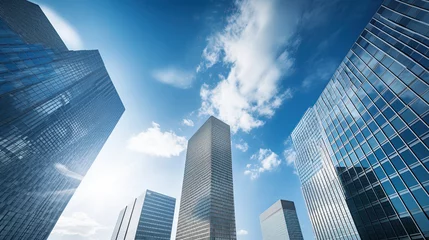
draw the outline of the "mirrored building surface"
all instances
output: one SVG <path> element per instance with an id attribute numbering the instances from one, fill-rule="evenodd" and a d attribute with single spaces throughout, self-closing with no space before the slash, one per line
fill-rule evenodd
<path id="1" fill-rule="evenodd" d="M 309 108 L 291 135 L 294 146 L 297 156 L 295 164 L 301 183 L 301 187 L 315 235 L 317 239 L 360 239 L 346 203 L 344 194 L 340 183 L 330 158 L 329 149 L 323 141 L 322 134 L 319 121 L 313 108 Z"/>
<path id="2" fill-rule="evenodd" d="M 359 234 L 362 239 L 422 239 L 429 237 L 429 172 L 429 126 L 429 91 L 429 5 L 427 1 L 413 0 L 385 0 L 346 56 L 313 108 L 318 116 L 323 138 L 329 148 L 329 154 L 344 192 L 347 205 Z"/>
<path id="3" fill-rule="evenodd" d="M 64 44 L 37 5 L 23 0 L 1 0 L 0 5 L 0 239 L 46 239 L 84 176 L 93 162 L 124 111 L 124 107 L 109 77 L 98 51 L 68 51 Z"/>
<path id="4" fill-rule="evenodd" d="M 114 231 L 111 240 L 147 240 L 151 239 L 170 240 L 175 207 L 176 199 L 147 189 L 146 193 L 135 199 L 120 212 Z"/>
<path id="5" fill-rule="evenodd" d="M 295 206 L 292 201 L 283 200 L 279 200 L 275 203 L 264 212 L 260 216 L 260 222 L 263 238 L 263 240 L 303 240 L 303 238 L 297 215 Z"/>
<path id="6" fill-rule="evenodd" d="M 232 170 L 232 165 L 230 127 L 215 117 L 210 117 L 197 131 L 189 140 L 187 149 L 185 169 L 176 239 L 181 240 L 190 239 L 194 240 L 201 239 L 226 239 L 231 240 L 236 238 Z"/>

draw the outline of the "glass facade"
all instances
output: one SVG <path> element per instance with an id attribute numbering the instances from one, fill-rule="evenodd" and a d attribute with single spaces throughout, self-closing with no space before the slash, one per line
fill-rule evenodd
<path id="1" fill-rule="evenodd" d="M 67 51 L 62 47 L 54 48 L 54 42 L 58 42 L 62 39 L 52 39 L 46 42 L 32 43 L 29 36 L 21 36 L 26 26 L 18 24 L 10 24 L 13 18 L 7 16 L 11 1 L 0 1 L 0 12 L 0 239 L 46 239 L 75 191 L 124 111 L 124 107 L 109 77 L 98 51 Z M 38 23 L 32 23 L 23 17 L 22 21 L 39 26 L 39 31 L 46 31 L 46 36 L 53 38 L 58 37 L 51 25 L 46 25 L 43 19 Z M 19 5 L 24 12 L 41 11 L 32 15 L 44 16 L 39 7 L 26 1 L 16 1 L 13 6 Z"/>
<path id="2" fill-rule="evenodd" d="M 303 240 L 303 238 L 296 211 L 293 201 L 279 200 L 269 208 L 265 212 L 260 215 L 260 222 L 263 238 L 263 240 Z"/>
<path id="3" fill-rule="evenodd" d="M 385 0 L 344 59 L 318 100 L 314 107 L 320 122 L 324 143 L 329 146 L 328 151 L 344 191 L 347 204 L 361 239 L 429 239 L 429 175 L 428 171 L 429 165 L 429 106 L 429 2 L 420 0 Z"/>
<path id="4" fill-rule="evenodd" d="M 301 182 L 302 190 L 316 239 L 360 239 L 345 200 L 344 194 L 332 163 L 330 160 L 328 150 L 323 141 L 319 121 L 313 108 L 309 108 L 291 135 L 297 157 L 295 161 L 295 165 Z"/>
<path id="5" fill-rule="evenodd" d="M 236 239 L 232 170 L 231 142 L 230 137 L 230 127 L 221 121 L 211 116 L 189 140 L 187 149 L 185 169 L 176 239 L 181 240 L 190 239 L 195 240 L 199 239 L 220 240 L 232 240 Z"/>
<path id="6" fill-rule="evenodd" d="M 162 240 L 170 240 L 176 200 L 174 198 L 149 190 L 147 190 L 145 194 L 137 198 L 129 205 L 120 212 L 111 240 L 153 240 L 157 239 Z"/>

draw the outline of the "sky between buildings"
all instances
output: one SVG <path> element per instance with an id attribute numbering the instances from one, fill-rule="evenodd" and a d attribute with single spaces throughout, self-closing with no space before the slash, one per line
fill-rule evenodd
<path id="1" fill-rule="evenodd" d="M 259 223 L 259 215 L 280 198 L 295 201 L 304 239 L 313 239 L 312 229 L 293 164 L 295 154 L 291 146 L 289 135 L 308 107 L 312 106 L 341 61 L 380 4 L 382 0 L 294 0 L 194 1 L 158 0 L 136 1 L 80 0 L 37 0 L 68 47 L 73 50 L 98 49 L 125 106 L 126 111 L 62 215 L 49 240 L 110 239 L 120 210 L 133 199 L 149 189 L 177 198 L 172 240 L 175 236 L 184 167 L 187 140 L 210 115 L 217 116 L 231 126 L 232 134 L 234 189 L 237 233 L 240 240 L 256 240 L 262 238 Z"/>

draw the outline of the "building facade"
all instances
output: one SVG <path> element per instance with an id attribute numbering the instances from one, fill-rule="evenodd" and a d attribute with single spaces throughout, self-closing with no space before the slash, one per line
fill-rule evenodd
<path id="1" fill-rule="evenodd" d="M 423 239 L 429 237 L 429 172 L 429 113 L 429 85 L 429 5 L 427 1 L 385 0 L 344 59 L 314 106 L 322 134 L 322 139 L 328 147 L 329 158 L 333 164 L 345 195 L 347 205 L 359 234 L 362 239 Z"/>
<path id="2" fill-rule="evenodd" d="M 0 239 L 46 239 L 81 181 L 112 131 L 124 111 L 124 107 L 109 77 L 98 51 L 68 51 L 64 44 L 37 5 L 23 0 L 2 0 L 0 4 L 0 225 Z M 17 10 L 27 14 L 14 15 Z M 33 33 L 35 28 L 39 33 Z"/>
<path id="3" fill-rule="evenodd" d="M 137 198 L 120 212 L 111 240 L 150 240 L 154 239 L 165 240 L 170 240 L 175 207 L 176 199 L 147 189 L 146 193 Z"/>
<path id="4" fill-rule="evenodd" d="M 226 239 L 231 240 L 236 239 L 233 187 L 231 146 L 230 133 L 230 127 L 226 124 L 214 117 L 210 117 L 189 140 L 186 156 L 186 160 L 177 232 L 176 239 L 180 240 L 193 239 L 191 240 L 204 239 Z"/>
<path id="5" fill-rule="evenodd" d="M 291 201 L 283 200 L 279 200 L 275 203 L 264 212 L 260 216 L 260 222 L 263 238 L 263 240 L 303 240 L 303 238 L 296 211 L 294 203 Z"/>
<path id="6" fill-rule="evenodd" d="M 308 211 L 309 216 L 312 223 L 314 233 L 317 239 L 360 239 L 346 203 L 343 191 L 335 170 L 332 163 L 329 158 L 327 147 L 322 140 L 322 136 L 319 122 L 314 109 L 310 108 L 304 115 L 292 133 L 291 136 L 297 156 L 295 164 L 301 183 L 301 187 Z"/>

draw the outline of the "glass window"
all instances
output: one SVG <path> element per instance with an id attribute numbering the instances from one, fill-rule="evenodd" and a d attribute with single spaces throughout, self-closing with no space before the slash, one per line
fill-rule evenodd
<path id="1" fill-rule="evenodd" d="M 402 213 L 406 212 L 406 210 L 404 206 L 398 197 L 397 197 L 390 199 L 392 203 L 392 204 L 398 213 Z"/>
<path id="2" fill-rule="evenodd" d="M 428 207 L 429 205 L 429 198 L 425 191 L 423 189 L 419 188 L 417 189 L 412 191 L 413 194 L 419 204 L 420 204 L 422 208 Z"/>
<path id="3" fill-rule="evenodd" d="M 384 179 L 386 176 L 382 169 L 380 168 L 382 167 L 378 167 L 374 168 L 374 171 L 378 178 L 379 179 Z"/>
<path id="4" fill-rule="evenodd" d="M 418 233 L 418 230 L 416 226 L 412 220 L 410 216 L 401 216 L 401 220 L 405 228 L 408 233 L 409 234 L 413 234 Z"/>
<path id="5" fill-rule="evenodd" d="M 398 117 L 396 117 L 393 121 L 392 119 L 392 124 L 394 128 L 398 131 L 402 129 L 405 125 L 402 120 Z"/>
<path id="6" fill-rule="evenodd" d="M 394 150 L 392 146 L 388 141 L 387 143 L 382 146 L 383 149 L 387 155 L 390 155 L 394 153 Z"/>
<path id="7" fill-rule="evenodd" d="M 381 161 L 382 160 L 386 157 L 386 156 L 382 150 L 381 149 L 377 149 L 375 152 L 376 157 Z"/>
<path id="8" fill-rule="evenodd" d="M 391 194 L 395 193 L 395 191 L 390 182 L 388 181 L 386 181 L 382 183 L 383 188 L 385 191 L 387 195 L 391 195 Z"/>
<path id="9" fill-rule="evenodd" d="M 401 180 L 397 175 L 395 178 L 394 176 L 391 180 L 391 181 L 395 187 L 398 192 L 404 190 L 406 188 L 402 181 Z"/>
<path id="10" fill-rule="evenodd" d="M 393 129 L 390 125 L 385 125 L 387 126 L 383 127 L 383 131 L 387 136 L 389 138 L 394 134 L 394 130 Z"/>
<path id="11" fill-rule="evenodd" d="M 428 181 L 429 179 L 429 175 L 427 171 L 420 165 L 418 166 L 411 169 L 411 170 L 415 175 L 418 180 L 422 183 Z"/>
<path id="12" fill-rule="evenodd" d="M 393 208 L 389 202 L 387 200 L 386 202 L 382 202 L 381 204 L 383 208 L 383 209 L 387 216 L 390 216 L 395 215 L 394 209 Z"/>
<path id="13" fill-rule="evenodd" d="M 396 100 L 391 103 L 391 107 L 397 112 L 400 112 L 405 106 L 401 101 L 397 100 Z"/>
<path id="14" fill-rule="evenodd" d="M 399 136 L 395 136 L 392 140 L 391 138 L 391 142 L 396 149 L 398 150 L 402 148 L 405 144 L 401 139 Z"/>
<path id="15" fill-rule="evenodd" d="M 387 107 L 383 112 L 383 113 L 386 118 L 387 119 L 388 119 L 392 118 L 395 114 L 391 108 L 389 107 Z"/>
<path id="16" fill-rule="evenodd" d="M 405 183 L 408 187 L 412 187 L 418 184 L 416 180 L 413 175 L 412 175 L 410 171 L 405 171 L 407 172 L 404 172 L 400 174 Z"/>
<path id="17" fill-rule="evenodd" d="M 417 118 L 417 117 L 410 109 L 406 109 L 405 111 L 400 114 L 403 119 L 409 124 Z"/>
<path id="18" fill-rule="evenodd" d="M 383 131 L 380 131 L 376 133 L 375 136 L 379 143 L 383 143 L 386 139 L 386 138 L 382 132 Z"/>
<path id="19" fill-rule="evenodd" d="M 429 129 L 422 121 L 418 120 L 417 122 L 412 125 L 411 124 L 411 129 L 419 136 L 423 136 L 424 134 L 428 132 Z"/>
<path id="20" fill-rule="evenodd" d="M 426 238 L 429 237 L 429 221 L 428 219 L 423 212 L 417 212 L 419 213 L 414 213 L 412 214 L 415 220 L 415 221 L 420 228 L 423 233 L 424 233 Z"/>
<path id="21" fill-rule="evenodd" d="M 412 150 L 417 157 L 418 159 L 422 160 L 427 157 L 429 156 L 429 152 L 427 148 L 420 142 L 419 143 L 411 147 Z"/>
<path id="22" fill-rule="evenodd" d="M 409 104 L 410 102 L 416 98 L 416 96 L 411 90 L 407 89 L 400 95 L 400 97 L 404 102 L 405 104 Z"/>
<path id="23" fill-rule="evenodd" d="M 399 220 L 400 219 L 393 219 L 395 220 L 391 220 L 390 222 L 395 231 L 398 236 L 405 236 L 407 234 L 403 226 Z"/>
<path id="24" fill-rule="evenodd" d="M 400 135 L 404 140 L 406 142 L 409 144 L 416 139 L 416 136 L 408 129 L 404 130 L 404 131 L 400 133 Z"/>
<path id="25" fill-rule="evenodd" d="M 417 162 L 417 160 L 411 152 L 408 149 L 406 150 L 401 153 L 400 154 L 403 160 L 409 165 L 413 164 L 413 163 Z"/>
<path id="26" fill-rule="evenodd" d="M 392 158 L 391 161 L 395 167 L 398 171 L 404 168 L 405 166 L 404 162 L 403 162 L 399 156 L 396 156 Z"/>
<path id="27" fill-rule="evenodd" d="M 386 162 L 382 164 L 383 168 L 385 171 L 387 175 L 392 175 L 390 174 L 395 173 L 395 171 L 390 162 Z"/>

